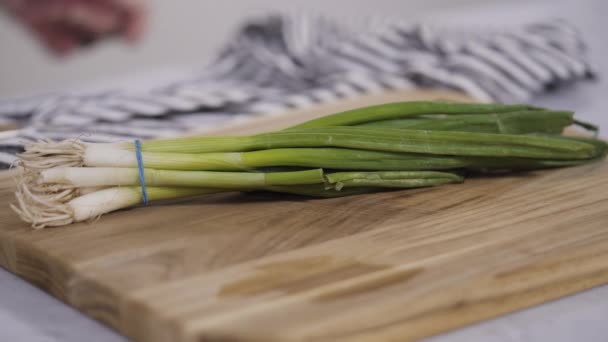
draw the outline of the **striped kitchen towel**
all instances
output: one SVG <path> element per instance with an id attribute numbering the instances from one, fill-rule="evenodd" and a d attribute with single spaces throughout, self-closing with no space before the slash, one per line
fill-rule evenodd
<path id="1" fill-rule="evenodd" d="M 190 129 L 203 129 L 261 115 L 266 115 L 386 90 L 411 89 L 418 87 L 452 89 L 462 91 L 481 101 L 520 102 L 564 84 L 592 77 L 593 73 L 585 58 L 585 47 L 578 32 L 566 22 L 559 20 L 525 26 L 518 30 L 471 32 L 407 23 L 397 20 L 370 20 L 356 24 L 341 24 L 321 16 L 273 14 L 252 20 L 243 26 L 209 66 L 187 78 L 135 93 L 121 88 L 90 94 L 61 93 L 34 98 L 0 101 L 0 123 L 17 124 L 21 129 L 0 133 L 0 166 L 8 167 L 24 142 L 42 139 L 78 138 L 96 142 L 166 137 Z"/>

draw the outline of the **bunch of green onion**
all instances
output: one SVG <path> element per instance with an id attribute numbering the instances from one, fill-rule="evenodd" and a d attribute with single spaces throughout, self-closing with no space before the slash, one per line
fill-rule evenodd
<path id="1" fill-rule="evenodd" d="M 608 145 L 599 139 L 566 137 L 561 135 L 565 127 L 575 124 L 597 131 L 594 126 L 574 120 L 572 112 L 551 110 L 524 105 L 450 103 L 442 102 L 400 102 L 368 107 L 339 113 L 313 120 L 284 130 L 250 136 L 218 136 L 142 141 L 141 148 L 147 196 L 152 201 L 231 191 L 267 191 L 319 197 L 335 197 L 400 188 L 415 188 L 462 182 L 467 171 L 526 170 L 580 165 L 604 157 Z M 134 143 L 93 144 L 72 139 L 59 142 L 43 141 L 27 145 L 18 158 L 23 171 L 16 194 L 17 204 L 11 207 L 35 228 L 64 225 L 97 217 L 102 214 L 142 203 L 142 191 Z"/>

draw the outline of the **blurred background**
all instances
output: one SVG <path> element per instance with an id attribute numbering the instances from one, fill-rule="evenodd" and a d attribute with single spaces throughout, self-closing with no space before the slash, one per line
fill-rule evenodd
<path id="1" fill-rule="evenodd" d="M 0 97 L 52 90 L 89 80 L 107 81 L 111 77 L 129 73 L 152 72 L 161 73 L 165 70 L 174 70 L 180 67 L 201 66 L 212 57 L 246 18 L 276 10 L 285 11 L 311 11 L 337 17 L 347 17 L 364 16 L 372 14 L 397 16 L 418 21 L 435 10 L 467 8 L 485 3 L 481 0 L 432 0 L 428 1 L 412 0 L 408 1 L 398 0 L 357 1 L 345 0 L 332 1 L 316 0 L 297 0 L 293 1 L 271 0 L 240 1 L 236 0 L 215 1 L 182 0 L 174 1 L 150 0 L 146 1 L 149 12 L 148 21 L 140 42 L 134 45 L 128 45 L 118 39 L 105 41 L 89 49 L 85 49 L 67 58 L 54 58 L 19 25 L 4 12 L 0 14 L 0 40 L 3 46 L 0 50 Z"/>
<path id="2" fill-rule="evenodd" d="M 473 27 L 483 30 L 489 26 L 502 28 L 513 27 L 537 20 L 564 17 L 581 29 L 591 48 L 593 62 L 601 61 L 608 51 L 601 35 L 600 18 L 602 13 L 608 13 L 607 1 L 599 0 L 572 1 L 562 0 L 531 1 L 521 0 L 504 1 L 498 0 L 336 0 L 332 1 L 318 0 L 259 0 L 239 1 L 235 0 L 213 1 L 183 0 L 176 1 L 148 0 L 146 4 L 149 14 L 141 39 L 137 44 L 130 45 L 119 39 L 108 39 L 63 58 L 52 56 L 3 10 L 0 15 L 0 98 L 34 94 L 51 90 L 59 90 L 67 87 L 122 82 L 126 74 L 131 81 L 146 82 L 146 78 L 165 73 L 186 72 L 189 67 L 201 67 L 209 60 L 247 18 L 272 11 L 308 11 L 339 19 L 362 17 L 371 15 L 395 17 L 414 22 Z"/>

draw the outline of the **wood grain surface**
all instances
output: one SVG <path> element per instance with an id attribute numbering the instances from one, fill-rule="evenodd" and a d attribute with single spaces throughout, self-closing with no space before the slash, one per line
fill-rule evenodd
<path id="1" fill-rule="evenodd" d="M 540 303 L 608 282 L 608 162 L 600 162 L 575 168 L 472 178 L 463 184 L 332 199 L 317 199 L 271 194 L 220 194 L 111 213 L 94 222 L 36 231 L 19 221 L 7 206 L 13 201 L 11 172 L 0 175 L 0 265 L 137 341 L 402 341 L 413 340 Z M 451 95 L 424 92 L 401 94 L 402 99 L 446 98 Z M 280 118 L 285 126 L 309 117 L 307 113 Z M 387 101 L 382 96 L 367 99 L 367 103 Z M 269 127 L 265 123 L 250 131 Z"/>

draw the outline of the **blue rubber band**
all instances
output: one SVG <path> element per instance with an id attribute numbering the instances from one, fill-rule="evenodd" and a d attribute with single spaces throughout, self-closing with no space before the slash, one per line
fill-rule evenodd
<path id="1" fill-rule="evenodd" d="M 143 160 L 141 150 L 141 144 L 140 140 L 135 140 L 135 150 L 138 167 L 140 184 L 141 188 L 143 202 L 144 206 L 148 204 L 148 199 L 145 181 L 145 175 L 144 171 Z"/>

